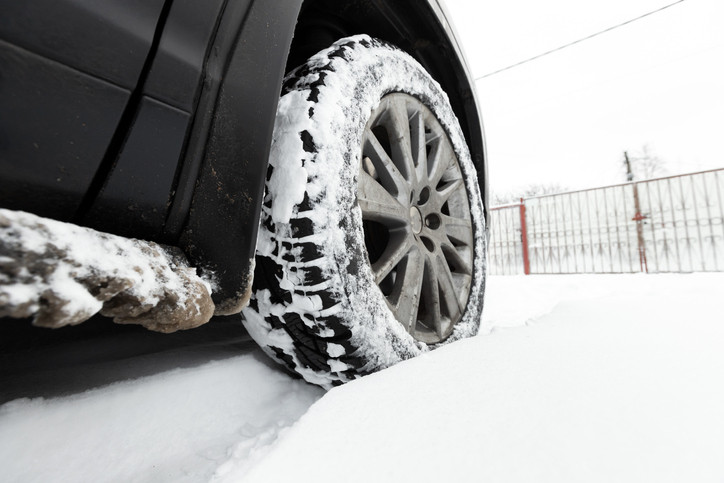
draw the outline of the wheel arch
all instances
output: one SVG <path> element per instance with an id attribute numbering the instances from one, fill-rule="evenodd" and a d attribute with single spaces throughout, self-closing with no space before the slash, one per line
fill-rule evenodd
<path id="1" fill-rule="evenodd" d="M 217 316 L 238 313 L 248 302 L 251 290 L 258 223 L 273 128 L 282 80 L 285 73 L 282 59 L 286 59 L 302 0 L 277 1 L 273 0 L 228 0 L 207 60 L 202 88 L 169 216 L 166 221 L 165 236 L 170 243 L 180 245 L 192 263 L 214 282 L 213 298 Z"/>

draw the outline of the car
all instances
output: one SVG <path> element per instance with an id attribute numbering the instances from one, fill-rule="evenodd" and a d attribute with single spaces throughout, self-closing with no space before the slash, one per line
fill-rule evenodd
<path id="1" fill-rule="evenodd" d="M 487 175 L 484 136 L 474 83 L 447 11 L 439 0 L 123 0 L 2 0 L 0 8 L 0 206 L 112 234 L 178 247 L 203 277 L 212 282 L 216 316 L 242 313 L 246 329 L 273 358 L 315 383 L 329 388 L 477 332 L 484 293 L 487 232 Z"/>

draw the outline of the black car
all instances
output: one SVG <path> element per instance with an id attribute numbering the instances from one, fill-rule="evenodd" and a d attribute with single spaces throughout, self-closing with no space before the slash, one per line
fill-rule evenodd
<path id="1" fill-rule="evenodd" d="M 435 0 L 0 0 L 0 208 L 19 210 L 113 234 L 179 247 L 201 274 L 213 279 L 216 316 L 243 312 L 246 328 L 271 356 L 319 385 L 337 384 L 477 332 L 482 308 L 485 266 L 487 190 L 485 146 L 474 84 L 444 7 Z"/>

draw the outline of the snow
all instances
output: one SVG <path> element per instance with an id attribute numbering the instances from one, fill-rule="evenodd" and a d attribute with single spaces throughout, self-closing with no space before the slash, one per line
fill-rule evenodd
<path id="1" fill-rule="evenodd" d="M 307 170 L 303 166 L 311 155 L 305 151 L 298 134 L 312 123 L 307 112 L 313 104 L 305 105 L 306 92 L 296 91 L 288 94 L 289 98 L 294 98 L 294 102 L 280 103 L 275 122 L 274 142 L 271 147 L 270 156 L 271 164 L 274 169 L 273 173 L 267 184 L 268 192 L 274 200 L 272 212 L 272 218 L 275 223 L 287 223 L 291 219 L 293 207 L 303 202 L 308 176 Z"/>
<path id="2" fill-rule="evenodd" d="M 313 474 L 321 481 L 335 481 L 336 475 L 344 475 L 344 482 L 395 481 L 721 481 L 724 476 L 724 412 L 724 356 L 721 349 L 724 343 L 724 304 L 720 296 L 724 280 L 722 273 L 693 275 L 627 276 L 553 276 L 494 278 L 489 281 L 485 320 L 491 333 L 457 343 L 330 391 L 278 442 L 269 456 L 252 470 L 246 482 L 286 481 Z"/>
<path id="3" fill-rule="evenodd" d="M 118 323 L 141 324 L 152 330 L 168 332 L 197 326 L 207 322 L 213 314 L 214 306 L 211 300 L 211 285 L 196 275 L 196 269 L 188 266 L 183 254 L 172 253 L 155 243 L 121 237 L 19 211 L 0 209 L 0 317 L 23 318 L 33 316 L 35 325 L 54 328 L 81 323 L 99 312 L 114 319 Z"/>
<path id="4" fill-rule="evenodd" d="M 266 366 L 266 355 L 257 353 L 186 370 L 176 370 L 150 377 L 116 384 L 69 397 L 54 399 L 20 399 L 0 407 L 0 465 L 3 482 L 192 482 L 209 481 L 215 471 L 238 475 L 265 452 L 281 430 L 295 422 L 324 391 L 294 379 Z"/>
<path id="5" fill-rule="evenodd" d="M 110 386 L 67 398 L 16 401 L 0 407 L 0 463 L 4 481 L 212 481 L 216 482 L 339 481 L 456 481 L 564 481 L 722 481 L 724 477 L 724 350 L 724 273 L 656 275 L 577 275 L 489 277 L 482 329 L 479 336 L 452 344 L 326 392 L 273 370 L 258 360 L 261 353 Z"/>

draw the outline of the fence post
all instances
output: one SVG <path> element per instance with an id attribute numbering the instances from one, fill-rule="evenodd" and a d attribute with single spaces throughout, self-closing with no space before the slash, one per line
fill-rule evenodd
<path id="1" fill-rule="evenodd" d="M 636 222 L 638 245 L 638 251 L 640 263 L 640 270 L 643 272 L 648 273 L 647 260 L 646 261 L 645 242 L 643 232 L 643 221 L 645 218 L 641 212 L 638 190 L 638 185 L 634 180 L 634 175 L 632 171 L 631 164 L 627 152 L 624 150 L 624 163 L 627 169 L 627 180 L 632 183 L 635 211 L 635 217 L 631 220 Z"/>
<path id="2" fill-rule="evenodd" d="M 648 268 L 647 264 L 645 242 L 643 230 L 643 220 L 647 217 L 641 213 L 640 200 L 638 190 L 638 183 L 633 182 L 633 192 L 635 208 L 635 217 L 631 220 L 636 222 L 638 245 L 638 249 L 640 264 L 640 268 L 642 272 L 648 273 Z"/>
<path id="3" fill-rule="evenodd" d="M 520 198 L 520 202 L 519 209 L 520 213 L 521 233 L 522 247 L 524 267 L 524 272 L 526 275 L 530 275 L 530 267 L 529 252 L 527 231 L 526 210 L 523 198 Z"/>

